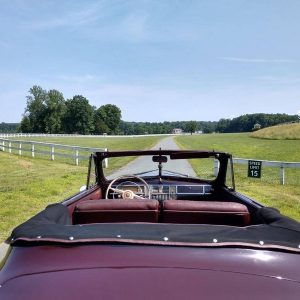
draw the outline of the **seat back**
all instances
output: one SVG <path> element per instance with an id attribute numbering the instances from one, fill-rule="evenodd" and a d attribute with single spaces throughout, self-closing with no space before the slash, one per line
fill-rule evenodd
<path id="1" fill-rule="evenodd" d="M 163 212 L 162 217 L 164 223 L 172 223 L 195 224 L 213 224 L 224 225 L 241 226 L 245 226 L 249 225 L 250 221 L 250 215 L 248 210 L 245 205 L 233 202 L 205 201 L 174 200 L 166 200 L 163 204 Z"/>
<path id="2" fill-rule="evenodd" d="M 156 200 L 139 200 L 131 199 L 133 200 L 115 199 L 100 199 L 96 200 L 88 200 L 78 204 L 75 208 L 73 214 L 73 224 L 103 223 L 120 222 L 158 222 L 159 208 L 159 202 Z"/>

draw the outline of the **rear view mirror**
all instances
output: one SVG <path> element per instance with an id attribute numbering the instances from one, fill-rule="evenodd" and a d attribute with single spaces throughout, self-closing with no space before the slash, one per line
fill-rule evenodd
<path id="1" fill-rule="evenodd" d="M 152 159 L 153 162 L 164 163 L 166 163 L 168 160 L 167 156 L 157 155 L 159 156 L 153 156 Z"/>

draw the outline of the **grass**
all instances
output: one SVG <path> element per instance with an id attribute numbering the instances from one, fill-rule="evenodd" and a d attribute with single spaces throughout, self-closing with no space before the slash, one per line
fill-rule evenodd
<path id="1" fill-rule="evenodd" d="M 289 161 L 300 162 L 300 141 L 296 140 L 268 140 L 251 138 L 248 133 L 239 133 L 235 134 L 214 134 L 192 135 L 180 136 L 176 138 L 176 140 L 180 146 L 189 149 L 201 149 L 216 150 L 230 152 L 234 157 L 245 158 L 252 158 L 266 160 Z"/>
<path id="2" fill-rule="evenodd" d="M 266 139 L 287 140 L 300 140 L 300 123 L 294 123 L 290 124 L 284 124 L 265 128 L 252 133 L 251 134 L 252 137 Z"/>
<path id="3" fill-rule="evenodd" d="M 266 160 L 289 161 L 300 162 L 300 140 L 269 140 L 252 138 L 246 133 L 242 134 L 216 134 L 204 135 L 182 136 L 177 137 L 176 140 L 179 146 L 184 149 L 201 149 L 218 150 L 232 153 L 234 157 L 247 158 Z M 272 206 L 277 208 L 283 213 L 300 221 L 300 169 L 286 169 L 286 181 L 288 184 L 283 186 L 279 184 L 279 170 L 275 168 L 263 168 L 262 179 L 253 179 L 247 177 L 247 166 L 241 165 L 235 165 L 236 185 L 236 190 L 243 193 L 267 206 Z M 200 172 L 200 167 L 197 162 L 192 160 L 191 163 L 196 172 Z"/>
<path id="4" fill-rule="evenodd" d="M 43 160 L 29 157 L 0 152 L 0 241 L 4 240 L 14 227 L 43 209 L 47 204 L 59 201 L 79 191 L 80 186 L 84 185 L 86 180 L 87 166 L 86 162 L 78 167 L 58 161 Z M 212 134 L 207 135 L 180 136 L 175 139 L 181 147 L 187 149 L 212 149 L 230 152 L 236 157 L 285 161 L 300 161 L 300 140 L 269 140 L 252 138 L 247 134 Z M 244 166 L 236 165 L 236 178 L 237 190 L 259 201 L 265 205 L 277 207 L 284 213 L 300 221 L 300 172 L 287 173 L 287 180 L 291 177 L 295 178 L 294 183 L 284 186 L 278 184 L 278 175 L 275 181 L 264 179 L 264 172 L 262 180 L 246 178 L 246 170 Z M 106 147 L 112 150 L 146 149 L 155 145 L 161 137 L 135 138 L 76 138 L 70 137 L 50 139 L 34 138 L 38 141 L 93 147 Z M 122 161 L 109 162 L 110 171 L 125 162 Z M 197 165 L 193 165 L 197 173 Z"/>
<path id="5" fill-rule="evenodd" d="M 135 150 L 148 148 L 154 146 L 163 136 L 158 136 L 140 137 L 136 136 L 122 137 L 111 137 L 107 136 L 99 137 L 71 137 L 52 137 L 54 138 L 46 137 L 42 137 L 18 138 L 15 139 L 22 140 L 27 140 L 48 143 L 54 143 L 58 144 L 79 146 L 83 147 L 100 148 L 108 148 L 108 150 L 126 150 L 135 149 Z"/>
<path id="6" fill-rule="evenodd" d="M 60 201 L 69 196 L 79 191 L 79 188 L 86 183 L 87 167 L 87 161 L 79 166 L 76 166 L 55 160 L 56 161 L 45 160 L 1 152 L 0 153 L 0 242 L 4 240 L 15 226 L 23 222 L 44 208 L 47 204 Z M 86 138 L 78 138 L 78 144 L 84 146 L 97 147 L 107 147 L 111 150 L 123 150 L 151 148 L 156 144 L 161 137 L 141 138 L 119 138 L 98 140 Z M 61 138 L 50 141 L 68 144 L 77 144 L 75 138 Z M 109 166 L 110 170 L 114 169 L 125 162 L 115 161 L 117 162 L 110 161 Z"/>
<path id="7" fill-rule="evenodd" d="M 63 163 L 57 162 L 46 161 L 24 157 L 20 157 L 15 155 L 4 153 L 0 153 L 0 239 L 1 241 L 6 238 L 14 227 L 44 208 L 47 204 L 60 201 L 65 198 L 79 191 L 80 186 L 84 185 L 86 181 L 87 166 L 74 166 Z"/>

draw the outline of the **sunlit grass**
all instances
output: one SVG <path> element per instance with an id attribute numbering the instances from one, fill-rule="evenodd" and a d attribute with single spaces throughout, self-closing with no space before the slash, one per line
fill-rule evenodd
<path id="1" fill-rule="evenodd" d="M 291 124 L 284 124 L 270 127 L 262 129 L 252 133 L 251 134 L 252 137 L 267 139 L 291 140 L 300 140 L 300 123 L 293 123 Z"/>
<path id="2" fill-rule="evenodd" d="M 24 221 L 36 213 L 44 208 L 47 204 L 60 201 L 69 196 L 79 191 L 80 186 L 84 185 L 86 181 L 87 166 L 74 166 L 63 163 L 47 161 L 12 155 L 0 152 L 0 240 L 3 240 L 16 225 Z"/>
<path id="3" fill-rule="evenodd" d="M 246 133 L 241 134 L 215 134 L 203 135 L 183 136 L 175 137 L 179 146 L 184 149 L 200 149 L 217 150 L 232 153 L 234 157 L 249 158 L 260 160 L 291 161 L 300 162 L 300 140 L 268 140 L 252 138 Z M 273 168 L 263 168 L 262 179 L 247 178 L 247 166 L 235 165 L 235 174 L 236 190 L 253 198 L 267 206 L 272 206 L 277 208 L 283 213 L 300 221 L 300 169 L 286 169 L 286 185 L 284 186 L 279 184 L 279 169 Z M 197 163 L 192 160 L 192 165 L 197 174 L 201 172 Z"/>
<path id="4" fill-rule="evenodd" d="M 29 141 L 75 146 L 91 148 L 107 149 L 108 151 L 113 150 L 139 150 L 153 147 L 163 136 L 158 136 L 140 137 L 136 136 L 120 137 L 98 136 L 96 137 L 77 137 L 71 136 L 69 137 L 30 137 L 16 138 L 13 140 Z M 54 146 L 54 154 L 55 160 L 66 162 L 71 164 L 75 164 L 75 150 L 64 149 Z M 48 160 L 50 157 L 51 146 L 35 145 L 35 157 Z M 31 155 L 31 145 L 23 143 L 22 146 L 22 155 L 30 157 Z M 89 155 L 87 151 L 83 151 L 79 150 L 79 156 L 85 157 L 79 159 L 79 164 L 86 164 Z M 19 143 L 13 141 L 12 146 L 12 153 L 17 154 L 19 153 Z M 74 157 L 70 157 L 60 156 L 59 154 L 68 154 Z M 8 143 L 6 143 L 7 146 L 6 151 L 8 151 Z"/>
<path id="5" fill-rule="evenodd" d="M 21 156 L 0 151 L 0 241 L 2 241 L 9 235 L 11 230 L 16 226 L 43 209 L 48 204 L 58 202 L 71 195 L 78 192 L 81 186 L 86 184 L 87 172 L 87 161 L 82 162 L 78 167 L 73 164 L 67 164 L 58 160 L 52 161 L 45 159 L 32 158 L 27 156 Z M 78 145 L 93 147 L 103 147 L 105 146 L 111 150 L 147 149 L 153 147 L 161 137 L 149 137 L 145 138 L 117 138 L 98 141 L 94 139 L 84 138 L 78 140 Z M 131 157 L 126 161 L 122 160 L 116 161 L 110 160 L 109 165 L 110 171 L 126 163 L 135 157 Z M 75 138 L 64 138 L 62 139 L 55 139 L 55 142 L 77 145 Z"/>

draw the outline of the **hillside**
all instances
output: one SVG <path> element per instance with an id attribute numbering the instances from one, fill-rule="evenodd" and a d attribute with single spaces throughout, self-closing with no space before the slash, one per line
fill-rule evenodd
<path id="1" fill-rule="evenodd" d="M 266 139 L 287 140 L 296 140 L 300 139 L 300 123 L 292 123 L 290 124 L 283 124 L 265 128 L 257 131 L 250 134 L 251 137 Z"/>

